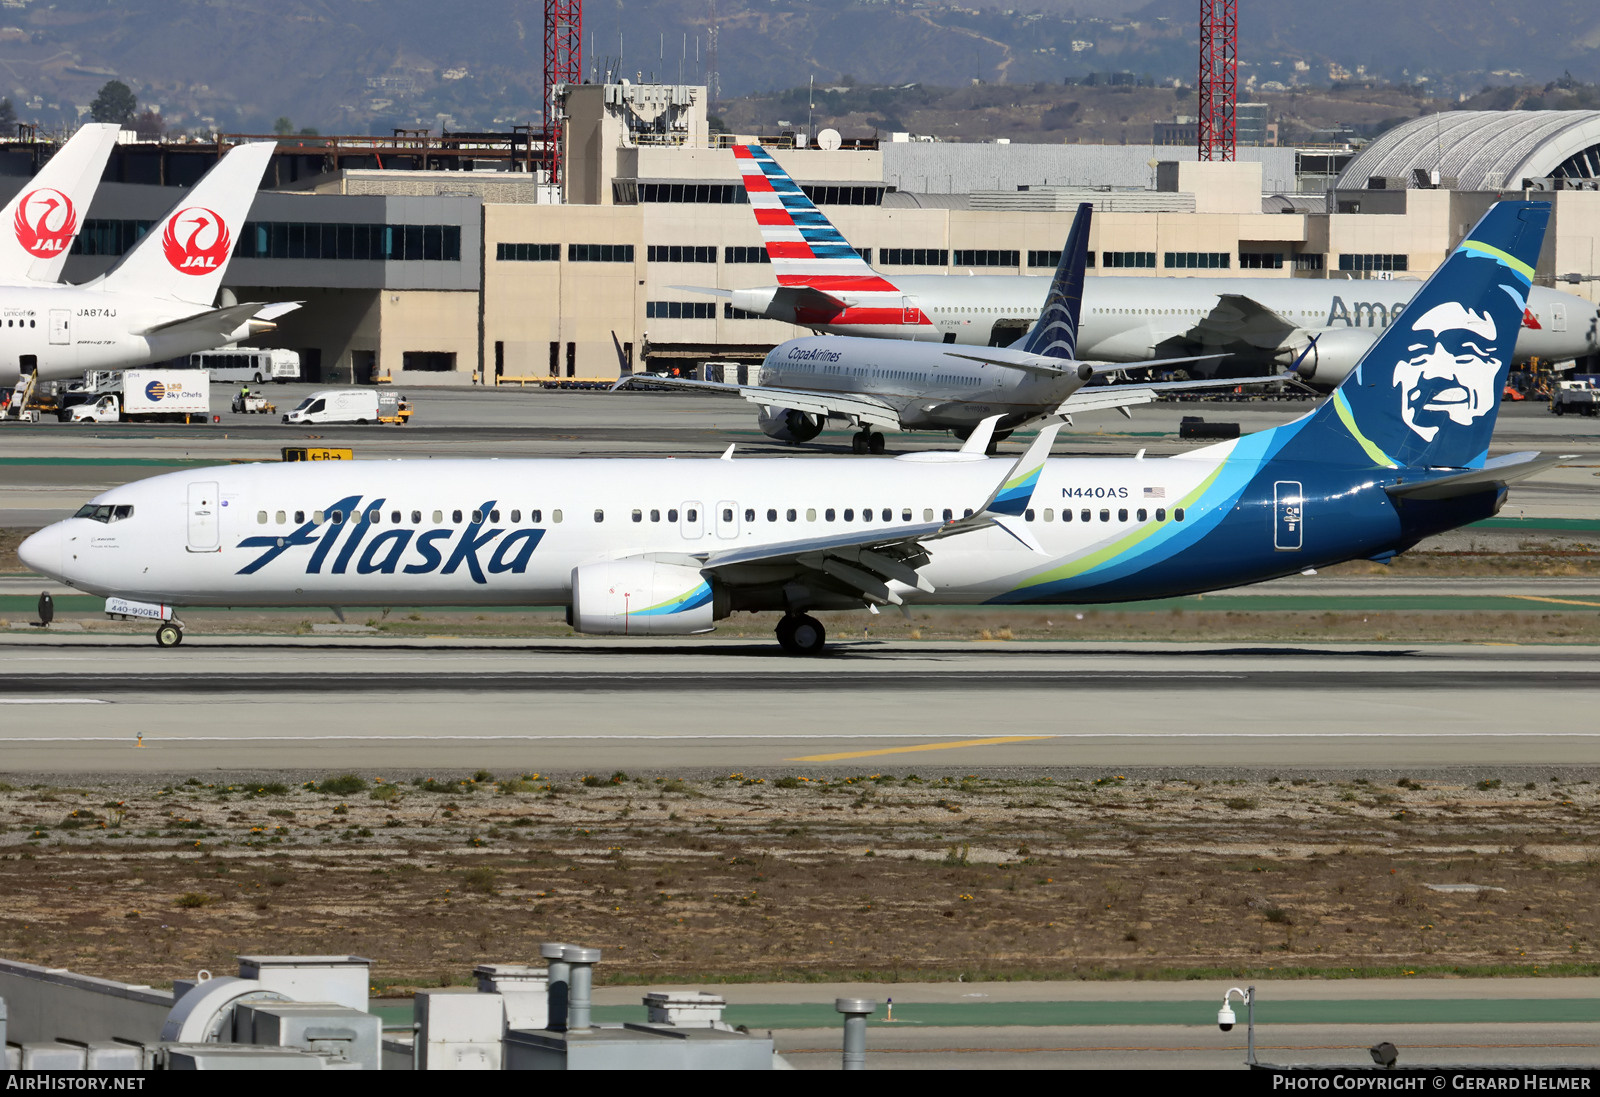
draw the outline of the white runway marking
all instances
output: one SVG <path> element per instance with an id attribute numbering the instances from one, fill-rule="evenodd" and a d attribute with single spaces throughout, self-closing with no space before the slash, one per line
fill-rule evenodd
<path id="1" fill-rule="evenodd" d="M 145 736 L 145 742 L 208 742 L 231 743 L 262 742 L 378 742 L 382 741 L 469 742 L 505 741 L 520 742 L 669 741 L 756 741 L 837 740 L 846 741 L 966 739 L 971 732 L 958 733 L 852 734 L 847 733 L 727 734 L 693 734 L 443 735 L 416 734 L 241 736 Z M 1143 740 L 1326 739 L 1600 739 L 1600 731 L 1592 732 L 1349 732 L 1327 733 L 1301 732 L 1152 732 L 1056 733 L 1026 737 L 1038 740 L 1102 740 L 1135 739 Z M 63 737 L 0 737 L 2 743 L 126 743 L 126 736 Z"/>
<path id="2" fill-rule="evenodd" d="M 17 705 L 85 704 L 110 704 L 111 702 L 101 699 L 77 698 L 0 698 L 0 705 L 10 704 Z"/>

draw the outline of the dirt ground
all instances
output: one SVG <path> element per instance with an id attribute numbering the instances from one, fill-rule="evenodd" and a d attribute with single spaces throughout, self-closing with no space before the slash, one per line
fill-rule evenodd
<path id="1" fill-rule="evenodd" d="M 607 981 L 894 978 L 899 979 L 1198 977 L 1220 972 L 1338 975 L 1450 972 L 1545 974 L 1600 971 L 1600 772 L 1508 769 L 1345 779 L 1311 772 L 1238 779 L 1190 772 L 1031 772 L 1009 777 L 895 770 L 842 777 L 799 771 L 683 778 L 618 774 L 283 775 L 70 787 L 0 785 L 0 956 L 158 985 L 202 968 L 229 971 L 238 952 L 358 954 L 374 958 L 380 988 L 461 983 L 476 963 L 530 961 L 544 939 L 604 948 Z"/>

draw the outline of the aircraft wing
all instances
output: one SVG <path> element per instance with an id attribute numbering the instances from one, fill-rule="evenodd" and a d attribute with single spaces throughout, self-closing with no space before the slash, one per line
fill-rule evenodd
<path id="1" fill-rule="evenodd" d="M 1226 293 L 1218 295 L 1218 301 L 1211 311 L 1196 322 L 1186 334 L 1188 338 L 1206 345 L 1224 345 L 1242 343 L 1265 349 L 1281 346 L 1299 326 L 1275 311 L 1266 307 L 1247 295 Z"/>
<path id="2" fill-rule="evenodd" d="M 1399 483 L 1385 488 L 1390 497 L 1402 499 L 1441 500 L 1476 493 L 1496 485 L 1503 485 L 1530 477 L 1573 458 L 1577 455 L 1544 456 L 1532 451 L 1508 454 L 1489 459 L 1483 468 L 1407 483 Z"/>
<path id="3" fill-rule="evenodd" d="M 1241 378 L 1222 378 L 1175 382 L 1141 383 L 1099 386 L 1077 390 L 1057 408 L 1054 414 L 1065 416 L 1084 412 L 1111 409 L 1121 410 L 1129 407 L 1152 402 L 1162 395 L 1173 392 L 1213 390 L 1241 386 L 1274 383 L 1286 380 L 1284 375 Z"/>
<path id="4" fill-rule="evenodd" d="M 272 315 L 279 315 L 293 308 L 298 307 L 298 303 L 284 303 L 290 307 L 286 308 L 255 302 L 238 304 L 215 309 L 151 326 L 136 333 L 142 335 L 179 332 L 214 335 L 220 339 L 226 336 L 267 309 L 278 308 Z"/>
<path id="5" fill-rule="evenodd" d="M 686 389 L 737 395 L 755 404 L 788 408 L 829 418 L 847 419 L 889 430 L 901 430 L 899 412 L 888 404 L 871 396 L 839 393 L 834 394 L 678 378 L 634 375 L 615 385 L 622 388 L 624 384 Z"/>

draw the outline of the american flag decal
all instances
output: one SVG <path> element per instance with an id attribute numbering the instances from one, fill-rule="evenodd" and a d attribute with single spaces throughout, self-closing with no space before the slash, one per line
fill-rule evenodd
<path id="1" fill-rule="evenodd" d="M 1150 487 L 1148 486 L 1143 489 L 1143 497 L 1147 499 L 1165 499 L 1165 487 Z"/>

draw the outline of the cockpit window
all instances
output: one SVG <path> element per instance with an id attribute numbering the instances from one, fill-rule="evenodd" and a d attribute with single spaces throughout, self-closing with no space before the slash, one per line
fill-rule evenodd
<path id="1" fill-rule="evenodd" d="M 107 524 L 129 518 L 133 515 L 134 509 L 132 505 L 106 505 L 86 504 L 73 516 L 77 518 L 85 518 Z"/>

